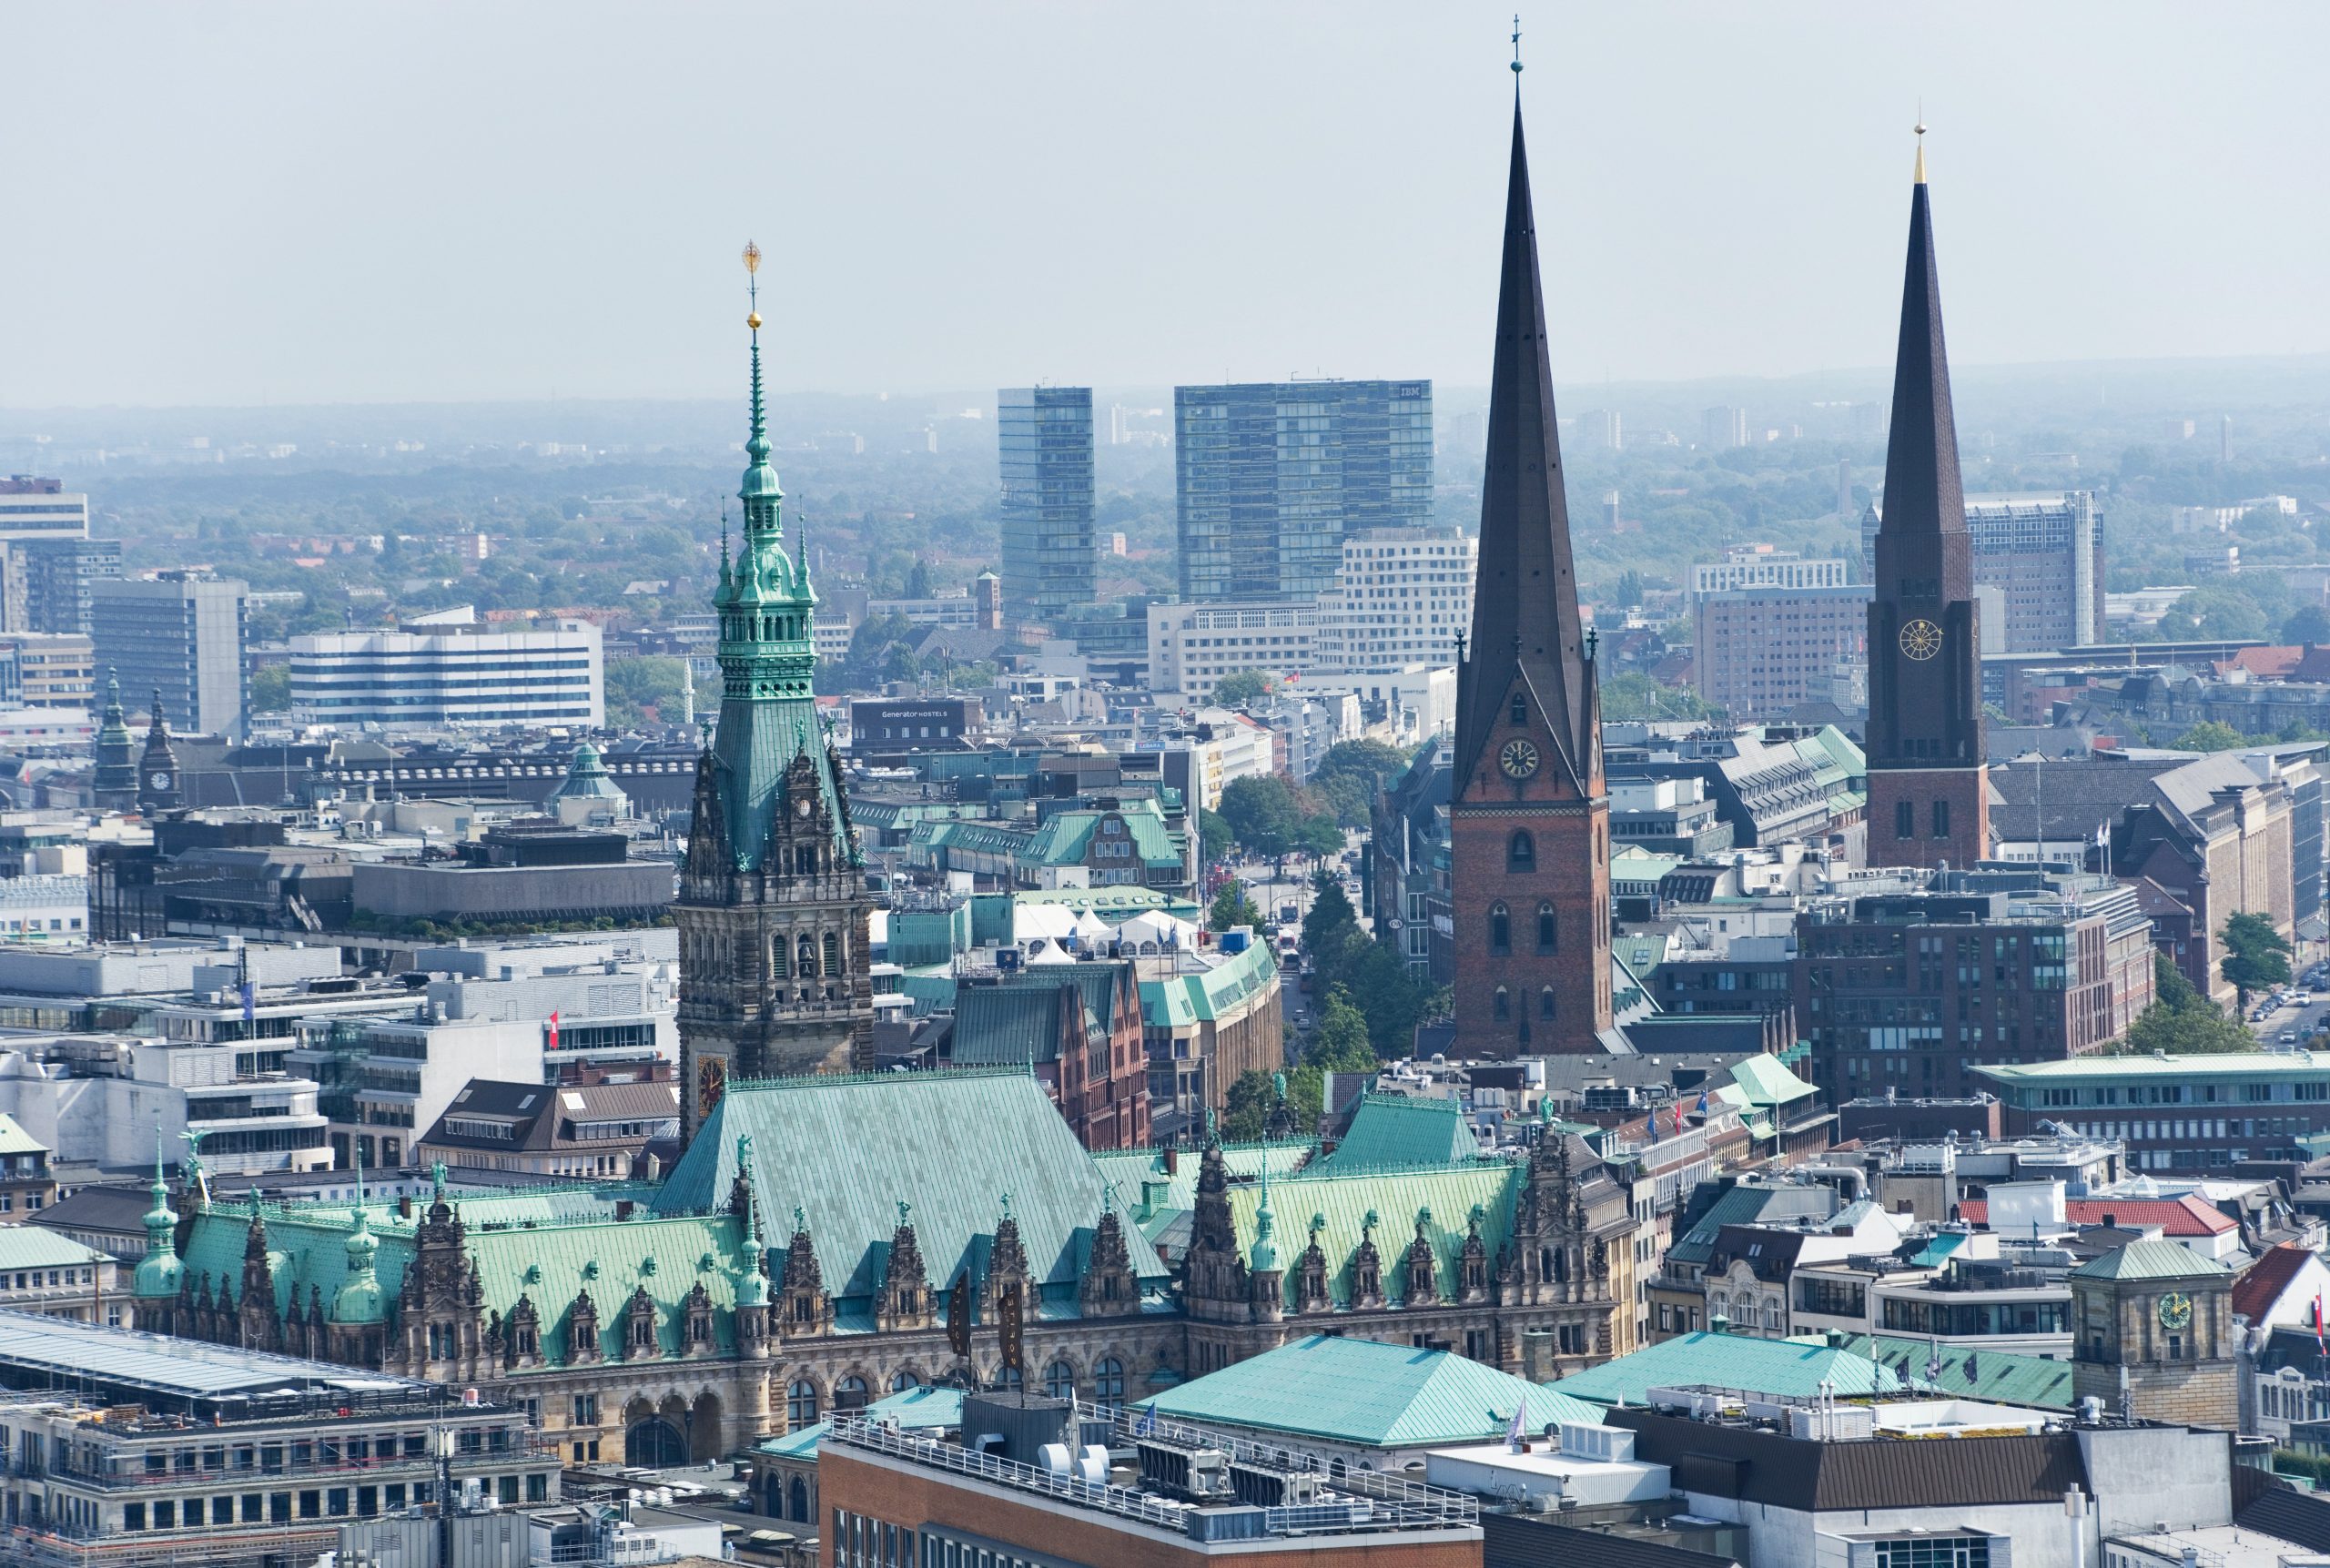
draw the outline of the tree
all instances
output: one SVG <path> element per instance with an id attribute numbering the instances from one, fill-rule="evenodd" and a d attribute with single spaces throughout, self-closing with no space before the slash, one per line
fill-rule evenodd
<path id="1" fill-rule="evenodd" d="M 1368 825 L 1373 797 L 1407 768 L 1409 757 L 1399 749 L 1376 740 L 1341 741 L 1328 750 L 1312 774 L 1310 787 L 1342 825 L 1357 828 Z"/>
<path id="2" fill-rule="evenodd" d="M 2253 1050 L 2257 1041 L 2237 1018 L 2230 1017 L 2199 993 L 2164 955 L 2155 954 L 2155 1001 L 2133 1022 L 2125 1039 L 2125 1049 L 2137 1053 L 2203 1054 Z"/>
<path id="3" fill-rule="evenodd" d="M 1258 855 L 1274 857 L 1288 853 L 1302 815 L 1293 791 L 1283 776 L 1264 774 L 1233 780 L 1222 790 L 1219 814 L 1228 823 L 1238 843 Z"/>
<path id="4" fill-rule="evenodd" d="M 1338 986 L 1328 990 L 1318 1024 L 1302 1051 L 1302 1066 L 1322 1071 L 1373 1072 L 1380 1063 L 1370 1038 L 1366 1018 L 1352 1002 L 1347 991 Z"/>
<path id="5" fill-rule="evenodd" d="M 2195 640 L 2254 640 L 2265 637 L 2270 624 L 2256 598 L 2242 588 L 2225 584 L 2209 584 L 2182 596 L 2160 622 L 2163 637 L 2173 641 Z"/>
<path id="6" fill-rule="evenodd" d="M 2224 723 L 2215 721 L 2204 721 L 2193 725 L 2171 743 L 2170 749 L 2185 751 L 2215 752 L 2239 748 L 2254 744 L 2252 738 Z"/>
<path id="7" fill-rule="evenodd" d="M 1645 595 L 1645 583 L 1642 574 L 1630 567 L 1620 574 L 1615 594 L 1616 601 L 1622 608 L 1634 609 L 1641 606 Z"/>
<path id="8" fill-rule="evenodd" d="M 668 723 L 678 718 L 681 697 L 689 676 L 687 662 L 682 659 L 658 656 L 611 658 L 605 661 L 603 677 L 607 724 L 613 729 L 633 728 L 646 723 L 645 709 L 655 706 L 659 717 Z"/>
<path id="9" fill-rule="evenodd" d="M 289 705 L 289 666 L 278 664 L 254 670 L 249 681 L 248 703 L 253 713 L 276 713 L 287 710 Z"/>
<path id="10" fill-rule="evenodd" d="M 2280 634 L 2285 644 L 2330 643 L 2330 612 L 2317 605 L 2305 605 L 2294 612 L 2283 621 Z"/>
<path id="11" fill-rule="evenodd" d="M 1274 688 L 1275 681 L 1271 675 L 1258 670 L 1244 670 L 1223 676 L 1215 684 L 1211 700 L 1221 707 L 1237 708 L 1265 699 Z"/>
<path id="12" fill-rule="evenodd" d="M 1234 845 L 1235 835 L 1229 824 L 1219 813 L 1200 808 L 1200 814 L 1201 857 L 1210 864 L 1226 858 Z"/>
<path id="13" fill-rule="evenodd" d="M 1218 934 L 1241 926 L 1259 931 L 1263 923 L 1261 913 L 1252 902 L 1242 884 L 1233 878 L 1226 881 L 1217 894 L 1209 911 L 1208 927 Z"/>
<path id="14" fill-rule="evenodd" d="M 1231 1084 L 1225 1097 L 1227 1109 L 1221 1128 L 1223 1138 L 1235 1141 L 1260 1141 L 1268 1136 L 1270 1118 L 1278 1102 L 1278 1076 L 1257 1069 L 1244 1073 Z M 1306 1134 L 1317 1128 L 1323 1099 L 1323 1077 L 1316 1067 L 1302 1067 L 1284 1074 L 1286 1104 L 1297 1132 Z"/>
<path id="15" fill-rule="evenodd" d="M 1312 957 L 1315 969 L 1322 954 L 1339 955 L 1349 937 L 1359 934 L 1356 912 L 1336 879 L 1323 875 L 1314 879 L 1314 895 L 1310 911 L 1302 920 L 1302 946 Z"/>
<path id="16" fill-rule="evenodd" d="M 1398 956 L 1385 945 L 1358 937 L 1347 944 L 1340 968 L 1354 1006 L 1366 1019 L 1370 1038 L 1379 1057 L 1399 1058 L 1412 1052 L 1415 1026 L 1436 1011 L 1435 993 L 1411 975 Z M 1326 980 L 1327 969 L 1322 964 L 1318 969 L 1321 984 Z"/>
<path id="17" fill-rule="evenodd" d="M 1305 817 L 1299 824 L 1291 840 L 1292 849 L 1321 860 L 1341 855 L 1347 845 L 1343 829 L 1332 816 L 1322 814 Z"/>
<path id="18" fill-rule="evenodd" d="M 1618 675 L 1601 683 L 1600 693 L 1605 718 L 1611 720 L 1694 720 L 1712 716 L 1717 711 L 1693 691 L 1662 684 L 1647 674 L 1635 673 Z"/>
<path id="19" fill-rule="evenodd" d="M 2240 1010 L 2246 1013 L 2250 993 L 2288 982 L 2291 977 L 2291 944 L 2278 934 L 2266 917 L 2251 912 L 2231 916 L 2219 936 L 2227 952 L 2219 966 L 2224 978 L 2235 986 Z"/>

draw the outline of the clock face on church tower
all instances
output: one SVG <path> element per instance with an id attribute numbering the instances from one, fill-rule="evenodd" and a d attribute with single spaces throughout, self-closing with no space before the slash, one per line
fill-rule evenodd
<path id="1" fill-rule="evenodd" d="M 1499 753 L 1498 763 L 1500 769 L 1509 777 L 1515 780 L 1525 780 L 1534 775 L 1540 766 L 1540 754 L 1536 746 L 1529 739 L 1517 737 L 1507 742 Z"/>
<path id="2" fill-rule="evenodd" d="M 1940 628 L 1929 619 L 1913 619 L 1902 627 L 1899 639 L 1901 651 L 1910 659 L 1921 662 L 1932 659 L 1940 650 L 1943 639 Z"/>

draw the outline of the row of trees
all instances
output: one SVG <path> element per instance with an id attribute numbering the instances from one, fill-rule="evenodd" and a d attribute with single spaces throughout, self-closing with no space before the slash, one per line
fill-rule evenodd
<path id="1" fill-rule="evenodd" d="M 2257 1040 L 2244 1022 L 2253 993 L 2287 983 L 2292 976 L 2292 948 L 2264 916 L 2245 913 L 2233 916 L 2219 935 L 2226 949 L 2219 972 L 2236 988 L 2237 1012 L 2231 1017 L 2192 985 L 2165 955 L 2154 953 L 2155 1000 L 2130 1027 L 2124 1048 L 2134 1053 L 2205 1054 L 2255 1050 Z"/>
<path id="2" fill-rule="evenodd" d="M 1274 859 L 1295 853 L 1322 857 L 1342 853 L 1344 830 L 1366 827 L 1373 797 L 1406 769 L 1412 754 L 1381 742 L 1364 739 L 1337 743 L 1321 760 L 1307 785 L 1298 787 L 1276 774 L 1236 779 L 1223 788 L 1219 810 L 1201 813 L 1200 823 L 1205 857 L 1217 861 L 1236 846 L 1253 855 Z"/>

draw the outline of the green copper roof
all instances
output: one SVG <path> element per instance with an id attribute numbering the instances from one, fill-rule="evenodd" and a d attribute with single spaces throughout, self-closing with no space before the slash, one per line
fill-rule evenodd
<path id="1" fill-rule="evenodd" d="M 889 1396 L 870 1404 L 864 1412 L 866 1419 L 892 1423 L 906 1431 L 937 1431 L 958 1425 L 961 1420 L 962 1390 L 924 1384 Z M 763 1454 L 814 1461 L 818 1444 L 831 1428 L 830 1421 L 824 1421 L 761 1442 L 754 1451 Z"/>
<path id="2" fill-rule="evenodd" d="M 1197 1150 L 1180 1150 L 1173 1158 L 1174 1169 L 1168 1171 L 1168 1155 L 1161 1148 L 1097 1152 L 1091 1157 L 1122 1205 L 1151 1240 L 1172 1221 L 1193 1208 L 1201 1157 Z M 1222 1145 L 1225 1168 L 1233 1182 L 1252 1181 L 1267 1169 L 1274 1182 L 1291 1175 L 1317 1150 L 1315 1138 Z"/>
<path id="3" fill-rule="evenodd" d="M 1002 1066 L 1056 1060 L 1063 1036 L 1059 1014 L 1064 1004 L 1076 1009 L 1075 1027 L 1086 1039 L 1109 1037 L 1113 1030 L 1120 965 L 1108 962 L 1073 962 L 1036 967 L 992 984 L 966 985 L 957 988 L 951 1057 L 959 1066 Z M 1075 1001 L 1063 1004 L 1063 993 L 1073 991 Z"/>
<path id="4" fill-rule="evenodd" d="M 680 1307 L 700 1280 L 713 1302 L 717 1347 L 732 1351 L 736 1281 L 747 1259 L 742 1224 L 733 1216 L 592 1220 L 486 1230 L 463 1204 L 466 1253 L 477 1262 L 485 1307 L 506 1317 L 523 1295 L 540 1312 L 544 1354 L 555 1362 L 567 1355 L 569 1310 L 580 1290 L 588 1290 L 597 1310 L 602 1352 L 611 1361 L 621 1357 L 623 1309 L 640 1287 L 657 1306 L 659 1338 L 667 1354 L 680 1350 Z M 289 1305 L 293 1290 L 304 1307 L 315 1287 L 329 1310 L 350 1281 L 348 1243 L 354 1226 L 350 1205 L 303 1205 L 291 1209 L 262 1205 L 279 1309 Z M 199 1286 L 206 1273 L 214 1291 L 224 1280 L 239 1294 L 249 1207 L 228 1202 L 197 1218 L 187 1250 L 187 1276 Z M 381 1290 L 396 1296 L 415 1255 L 414 1220 L 399 1217 L 392 1207 L 367 1205 L 367 1219 L 378 1240 L 375 1270 Z"/>
<path id="5" fill-rule="evenodd" d="M 1757 1394 L 1811 1396 L 1828 1383 L 1841 1397 L 1899 1391 L 1907 1385 L 1892 1370 L 1861 1354 L 1799 1341 L 1763 1340 L 1741 1334 L 1695 1332 L 1660 1342 L 1552 1383 L 1552 1389 L 1600 1406 L 1642 1403 L 1650 1388 L 1707 1386 Z"/>
<path id="6" fill-rule="evenodd" d="M 76 1268 L 91 1266 L 109 1256 L 62 1234 L 33 1224 L 0 1225 L 0 1270 L 21 1269 Z"/>
<path id="7" fill-rule="evenodd" d="M 1272 1182 L 1269 1199 L 1276 1218 L 1276 1240 L 1285 1269 L 1284 1291 L 1290 1310 L 1298 1303 L 1299 1260 L 1314 1238 L 1327 1263 L 1329 1298 L 1338 1308 L 1350 1305 L 1353 1258 L 1373 1219 L 1373 1235 L 1381 1265 L 1381 1289 L 1393 1300 L 1405 1289 L 1401 1265 L 1420 1225 L 1435 1255 L 1435 1277 L 1444 1294 L 1454 1294 L 1470 1217 L 1479 1209 L 1481 1238 L 1492 1263 L 1510 1232 L 1514 1208 L 1526 1172 L 1521 1165 L 1486 1159 L 1464 1166 L 1313 1177 L 1306 1171 Z M 1241 1255 L 1250 1254 L 1259 1232 L 1260 1187 L 1234 1184 L 1227 1193 Z"/>
<path id="8" fill-rule="evenodd" d="M 1363 1095 L 1343 1139 L 1312 1168 L 1311 1174 L 1329 1175 L 1358 1170 L 1405 1168 L 1461 1166 L 1478 1160 L 1481 1153 L 1460 1103 L 1453 1098 L 1381 1094 Z"/>
<path id="9" fill-rule="evenodd" d="M 2179 1280 L 2221 1278 L 2228 1271 L 2222 1263 L 2207 1259 L 2175 1241 L 2146 1239 L 2131 1242 L 2071 1270 L 2069 1277 L 2104 1280 Z"/>
<path id="10" fill-rule="evenodd" d="M 751 1136 L 757 1194 L 767 1213 L 771 1245 L 785 1245 L 796 1207 L 802 1211 L 828 1290 L 837 1297 L 871 1297 L 880 1284 L 880 1260 L 897 1223 L 896 1202 L 907 1200 L 933 1285 L 943 1289 L 966 1266 L 984 1280 L 993 1231 L 1008 1200 L 1036 1280 L 1072 1292 L 1106 1200 L 1100 1168 L 1077 1140 L 1040 1084 L 1022 1068 L 734 1081 L 652 1201 L 664 1214 L 724 1205 L 735 1176 L 737 1138 Z M 1168 1270 L 1143 1237 L 1127 1233 L 1134 1273 L 1160 1284 Z"/>
<path id="11" fill-rule="evenodd" d="M 1768 1110 L 1812 1095 L 1816 1090 L 1795 1075 L 1775 1057 L 1755 1054 L 1733 1064 L 1731 1069 L 1734 1083 L 1745 1096 L 1748 1104 L 1759 1110 Z"/>
<path id="12" fill-rule="evenodd" d="M 569 799 L 596 799 L 620 802 L 628 799 L 604 767 L 598 750 L 586 742 L 578 746 L 572 757 L 567 774 L 548 798 L 552 801 Z"/>
<path id="13" fill-rule="evenodd" d="M 1450 1351 L 1423 1350 L 1354 1338 L 1312 1334 L 1140 1401 L 1163 1417 L 1277 1432 L 1327 1443 L 1392 1450 L 1494 1439 L 1506 1432 L 1516 1406 L 1525 1406 L 1525 1427 L 1534 1434 L 1564 1421 L 1600 1424 L 1599 1408 Z"/>
<path id="14" fill-rule="evenodd" d="M 1932 1340 L 1879 1335 L 1873 1340 L 1876 1357 L 1906 1383 L 1930 1388 L 1950 1396 L 2066 1410 L 2073 1406 L 2072 1370 L 2068 1361 L 1946 1344 L 1937 1347 Z M 1847 1355 L 1864 1357 L 1871 1353 L 1872 1338 L 1863 1334 L 1845 1335 L 1836 1348 Z M 1930 1379 L 1927 1370 L 1938 1352 L 1941 1365 L 1939 1374 Z"/>
<path id="15" fill-rule="evenodd" d="M 12 1116 L 0 1112 L 0 1156 L 35 1154 L 47 1152 L 49 1148 L 20 1126 Z"/>
<path id="16" fill-rule="evenodd" d="M 1276 982 L 1278 962 L 1268 946 L 1255 942 L 1241 953 L 1209 961 L 1193 956 L 1189 959 L 1190 971 L 1141 979 L 1140 986 L 1144 1016 L 1150 1027 L 1167 1028 L 1218 1020 Z M 1144 968 L 1158 967 L 1145 962 Z"/>
<path id="17" fill-rule="evenodd" d="M 1054 814 L 1018 854 L 1021 861 L 1038 865 L 1054 866 L 1084 864 L 1094 838 L 1102 835 L 1103 826 L 1112 819 L 1120 820 L 1133 849 L 1127 864 L 1136 860 L 1145 866 L 1179 867 L 1182 859 L 1155 803 L 1148 800 L 1130 801 L 1116 810 L 1068 810 Z"/>

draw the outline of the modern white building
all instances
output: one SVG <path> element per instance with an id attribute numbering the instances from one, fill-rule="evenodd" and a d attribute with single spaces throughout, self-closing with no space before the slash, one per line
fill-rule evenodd
<path id="1" fill-rule="evenodd" d="M 1251 670 L 1281 679 L 1312 668 L 1321 612 L 1315 598 L 1271 602 L 1154 604 L 1147 611 L 1151 691 L 1177 693 L 1193 703 L 1206 701 L 1221 677 Z"/>
<path id="2" fill-rule="evenodd" d="M 601 631 L 588 621 L 563 620 L 515 630 L 480 630 L 473 622 L 411 623 L 396 632 L 329 633 L 294 637 L 290 644 L 290 702 L 294 723 L 441 726 L 521 723 L 601 727 L 605 718 Z"/>
<path id="3" fill-rule="evenodd" d="M 1456 634 L 1470 630 L 1478 541 L 1456 529 L 1373 529 L 1345 538 L 1336 588 L 1320 596 L 1316 652 L 1319 667 L 1336 672 L 1392 671 L 1419 663 L 1452 663 Z"/>
<path id="4" fill-rule="evenodd" d="M 140 712 L 158 694 L 173 732 L 239 737 L 244 721 L 244 656 L 248 585 L 238 580 L 215 578 L 198 569 L 170 569 L 147 579 L 100 579 L 90 583 L 91 633 L 97 664 L 115 673 L 130 712 Z"/>
<path id="5" fill-rule="evenodd" d="M 1841 559 L 1808 559 L 1793 551 L 1779 550 L 1766 544 L 1730 546 L 1721 561 L 1694 565 L 1692 575 L 1692 592 L 1695 598 L 1718 592 L 1760 588 L 1790 589 L 1839 587 L 1849 581 L 1848 562 Z"/>

